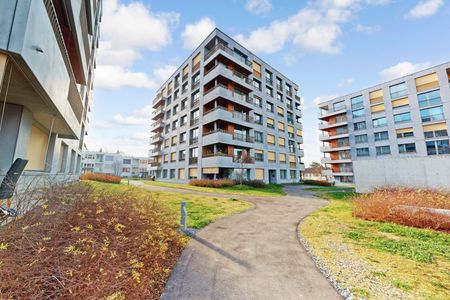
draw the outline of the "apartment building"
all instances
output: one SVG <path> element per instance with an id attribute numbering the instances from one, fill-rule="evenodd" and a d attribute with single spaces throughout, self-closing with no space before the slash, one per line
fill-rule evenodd
<path id="1" fill-rule="evenodd" d="M 82 172 L 85 173 L 91 172 L 114 175 L 126 178 L 148 178 L 149 157 L 142 157 L 128 156 L 118 152 L 114 153 L 110 153 L 99 151 L 83 151 Z"/>
<path id="2" fill-rule="evenodd" d="M 102 0 L 75 1 L 37 0 L 19 1 L 0 1 L 0 112 L 0 177 L 4 175 L 16 158 L 21 158 L 29 160 L 22 179 L 35 182 L 37 178 L 49 175 L 53 178 L 60 178 L 66 180 L 80 173 L 81 155 L 89 122 L 88 114 L 90 110 L 92 97 L 92 87 L 99 33 L 99 25 L 102 9 Z"/>
<path id="3" fill-rule="evenodd" d="M 358 190 L 369 191 L 378 186 L 389 185 L 403 185 L 423 187 L 450 187 L 450 154 L 448 129 L 450 124 L 450 62 L 406 76 L 360 91 L 319 104 L 319 129 L 323 132 L 320 136 L 321 150 L 324 154 L 322 162 L 330 168 L 323 173 L 339 183 L 355 183 Z"/>
<path id="4" fill-rule="evenodd" d="M 165 83 L 159 90 L 153 102 L 151 149 L 151 173 L 158 180 L 184 182 L 196 178 L 245 178 L 262 180 L 266 182 L 289 182 L 298 181 L 304 168 L 302 161 L 303 154 L 302 143 L 301 103 L 298 94 L 298 85 L 270 66 L 218 29 L 215 29 Z"/>

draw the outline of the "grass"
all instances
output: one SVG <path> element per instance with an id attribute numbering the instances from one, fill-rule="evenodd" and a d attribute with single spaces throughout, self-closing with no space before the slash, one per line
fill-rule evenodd
<path id="1" fill-rule="evenodd" d="M 392 223 L 361 220 L 352 216 L 352 204 L 348 199 L 357 194 L 350 192 L 323 192 L 318 195 L 330 201 L 330 205 L 319 210 L 306 218 L 299 228 L 300 233 L 312 246 L 315 253 L 327 267 L 339 283 L 353 291 L 355 295 L 371 299 L 386 298 L 438 299 L 447 299 L 450 292 L 450 241 L 450 235 L 442 232 L 405 226 Z M 343 268 L 342 264 L 356 265 L 356 270 L 351 268 Z"/>
<path id="2" fill-rule="evenodd" d="M 251 203 L 230 198 L 223 198 L 195 195 L 188 195 L 177 193 L 157 191 L 152 191 L 124 184 L 118 185 L 107 184 L 96 182 L 89 182 L 90 185 L 94 186 L 99 194 L 106 191 L 113 192 L 127 192 L 135 194 L 138 197 L 144 197 L 149 195 L 171 211 L 172 215 L 173 221 L 179 224 L 180 218 L 180 205 L 183 200 L 187 202 L 188 219 L 187 222 L 188 227 L 199 229 L 219 218 L 246 210 L 253 207 Z"/>
<path id="3" fill-rule="evenodd" d="M 317 191 L 319 192 L 324 191 L 354 191 L 354 188 L 350 187 L 346 187 L 328 186 L 329 187 L 325 186 L 321 187 L 317 186 L 318 187 L 309 187 L 303 188 L 304 190 L 309 191 Z"/>
<path id="4" fill-rule="evenodd" d="M 205 187 L 192 186 L 188 184 L 175 183 L 155 181 L 150 181 L 144 180 L 143 182 L 146 184 L 156 186 L 184 189 L 203 192 L 216 193 L 230 194 L 252 196 L 276 196 L 285 195 L 282 185 L 272 184 L 268 184 L 263 188 L 256 188 L 244 185 L 237 185 L 230 187 L 215 188 Z"/>

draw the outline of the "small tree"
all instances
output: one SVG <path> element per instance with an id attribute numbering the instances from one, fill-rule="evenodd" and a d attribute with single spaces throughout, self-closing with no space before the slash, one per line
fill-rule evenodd
<path id="1" fill-rule="evenodd" d="M 240 179 L 240 184 L 241 186 L 243 181 L 244 167 L 245 167 L 244 165 L 252 162 L 252 160 L 250 156 L 247 151 L 248 150 L 243 150 L 238 158 L 238 161 L 240 165 L 241 174 Z"/>

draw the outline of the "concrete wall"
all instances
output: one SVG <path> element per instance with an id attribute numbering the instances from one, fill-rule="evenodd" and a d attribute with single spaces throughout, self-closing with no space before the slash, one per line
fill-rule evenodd
<path id="1" fill-rule="evenodd" d="M 427 188 L 446 189 L 450 190 L 450 155 L 441 155 L 439 156 L 417 157 L 397 158 L 370 160 L 357 160 L 353 162 L 356 190 L 358 192 L 371 192 L 375 187 L 390 186 L 404 186 L 420 188 Z"/>

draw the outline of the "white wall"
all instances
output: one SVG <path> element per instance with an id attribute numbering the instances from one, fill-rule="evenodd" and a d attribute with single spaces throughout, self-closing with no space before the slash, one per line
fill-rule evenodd
<path id="1" fill-rule="evenodd" d="M 396 158 L 369 160 L 357 160 L 353 161 L 354 177 L 356 189 L 357 192 L 371 192 L 375 187 L 390 186 L 404 186 L 422 188 L 450 189 L 450 155 L 437 155 L 439 156 Z"/>

